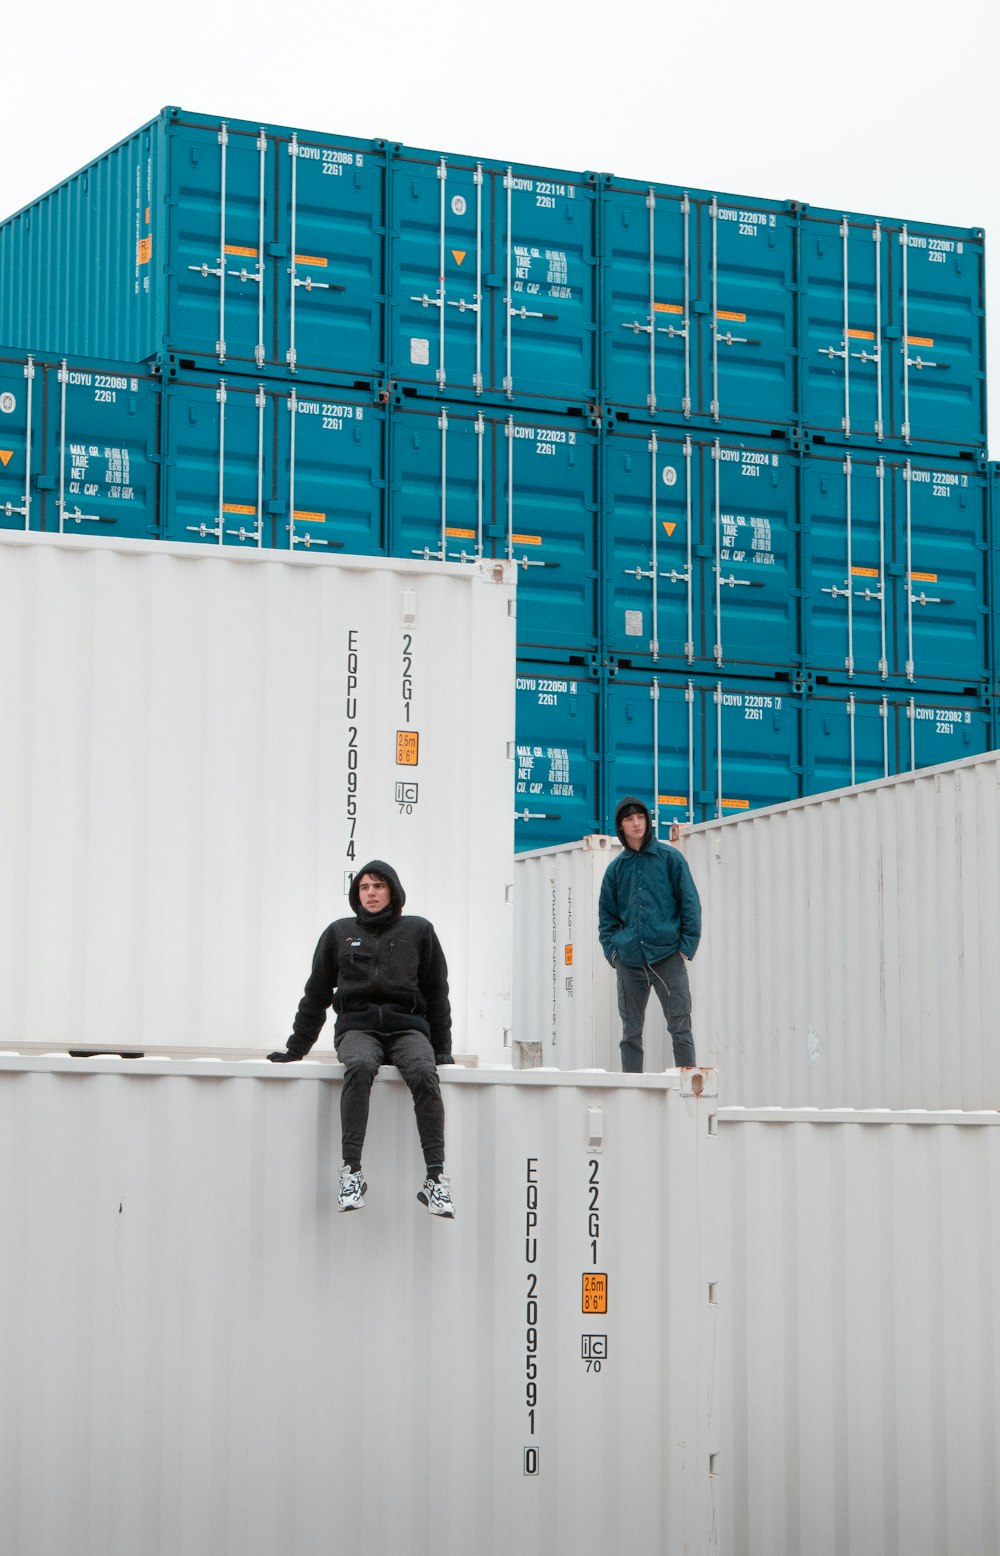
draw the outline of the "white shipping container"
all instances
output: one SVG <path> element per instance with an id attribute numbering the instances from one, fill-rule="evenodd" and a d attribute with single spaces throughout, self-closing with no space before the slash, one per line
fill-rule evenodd
<path id="1" fill-rule="evenodd" d="M 408 1091 L 391 1068 L 376 1081 L 365 1161 L 368 1195 L 363 1212 L 337 1213 L 339 1065 L 0 1057 L 0 1494 L 4 1550 L 11 1556 L 220 1556 L 305 1556 L 353 1550 L 371 1556 L 642 1556 L 718 1550 L 714 1231 L 711 1218 L 713 1075 L 694 1072 L 622 1077 L 455 1067 L 442 1072 L 456 1220 L 432 1219 L 414 1198 L 423 1172 Z"/>
<path id="2" fill-rule="evenodd" d="M 620 1073 L 621 1025 L 618 1013 L 615 974 L 605 959 L 598 937 L 598 900 L 604 872 L 622 847 L 617 837 L 594 834 L 574 843 L 515 855 L 513 1033 L 515 1062 L 554 1065 L 562 1069 L 597 1068 Z M 672 1045 L 659 1002 L 651 993 L 644 1032 L 644 1064 L 646 1071 L 661 1071 L 673 1065 Z M 700 1061 L 702 1048 L 700 1012 L 701 950 L 690 968 L 696 1052 Z"/>
<path id="3" fill-rule="evenodd" d="M 676 840 L 691 868 L 703 905 L 703 936 L 692 970 L 693 1029 L 698 1060 L 720 1069 L 725 1098 L 748 1105 L 979 1109 L 1000 1106 L 1000 1048 L 994 1039 L 1000 994 L 1000 755 L 990 754 L 693 827 Z M 615 980 L 597 941 L 597 899 L 605 867 L 620 849 L 617 838 L 589 837 L 577 844 L 516 856 L 514 1046 L 537 1031 L 545 1037 L 545 1061 L 563 1067 L 620 1067 Z M 662 1068 L 673 1059 L 659 1003 L 650 997 L 645 1038 L 647 1067 Z"/>
<path id="4" fill-rule="evenodd" d="M 346 911 L 350 873 L 374 856 L 397 867 L 412 911 L 433 919 L 449 961 L 457 1052 L 509 1058 L 515 634 L 513 582 L 503 564 L 459 565 L 333 557 L 0 534 L 0 739 L 0 1043 L 110 1048 L 151 1046 L 266 1049 L 284 1044 L 321 929 Z M 331 1048 L 332 1020 L 320 1040 Z"/>
<path id="5" fill-rule="evenodd" d="M 720 1276 L 718 1307 L 720 1338 L 719 1411 L 722 1445 L 716 1467 L 722 1551 L 728 1556 L 994 1556 L 1000 1549 L 1000 1304 L 1000 1253 L 995 1231 L 1000 1210 L 1000 1114 L 723 1108 L 718 1112 Z"/>
<path id="6" fill-rule="evenodd" d="M 747 1105 L 976 1109 L 1000 1107 L 1000 1049 L 995 1038 L 1000 995 L 1000 754 L 990 753 L 951 765 L 928 769 L 694 828 L 679 840 L 702 896 L 705 933 L 697 961 L 696 1036 L 699 1060 L 724 1067 L 726 1098 Z"/>

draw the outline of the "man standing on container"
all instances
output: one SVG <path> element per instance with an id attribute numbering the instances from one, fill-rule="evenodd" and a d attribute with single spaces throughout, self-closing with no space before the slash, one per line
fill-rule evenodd
<path id="1" fill-rule="evenodd" d="M 374 859 L 353 879 L 347 898 L 355 915 L 332 922 L 320 937 L 286 1049 L 267 1055 L 273 1063 L 301 1060 L 317 1040 L 331 1003 L 337 1015 L 334 1038 L 338 1057 L 345 1066 L 341 1103 L 343 1165 L 340 1172 L 339 1208 L 343 1211 L 363 1208 L 366 1187 L 361 1164 L 372 1084 L 381 1063 L 395 1064 L 411 1091 L 427 1175 L 417 1196 L 433 1216 L 454 1217 L 449 1180 L 444 1175 L 444 1110 L 436 1066 L 453 1063 L 446 959 L 432 924 L 422 917 L 402 914 L 406 895 L 393 867 Z"/>
<path id="2" fill-rule="evenodd" d="M 655 989 L 672 1038 L 675 1065 L 694 1066 L 696 1061 L 691 1025 L 691 1000 L 687 966 L 697 950 L 701 932 L 701 903 L 687 862 L 678 850 L 656 840 L 650 812 L 642 801 L 629 796 L 619 802 L 615 817 L 616 830 L 624 850 L 607 866 L 599 897 L 599 934 L 605 957 L 615 969 L 623 1033 L 620 1046 L 623 1072 L 637 1073 L 643 1070 L 643 1027 L 650 988 Z"/>

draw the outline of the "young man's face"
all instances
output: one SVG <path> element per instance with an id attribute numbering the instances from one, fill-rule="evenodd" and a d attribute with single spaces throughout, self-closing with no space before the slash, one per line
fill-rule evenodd
<path id="1" fill-rule="evenodd" d="M 391 893 L 388 883 L 370 874 L 364 874 L 359 881 L 359 900 L 362 907 L 370 913 L 377 913 L 389 904 Z"/>
<path id="2" fill-rule="evenodd" d="M 622 832 L 627 846 L 634 850 L 638 850 L 641 846 L 646 832 L 646 816 L 642 813 L 637 812 L 623 817 L 621 824 Z"/>

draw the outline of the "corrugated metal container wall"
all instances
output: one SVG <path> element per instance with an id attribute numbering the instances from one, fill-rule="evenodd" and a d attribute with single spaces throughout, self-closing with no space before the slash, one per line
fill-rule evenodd
<path id="1" fill-rule="evenodd" d="M 814 452 L 803 459 L 803 566 L 804 661 L 811 671 L 844 677 L 898 678 L 926 685 L 944 680 L 982 692 L 988 673 L 990 531 L 986 471 L 968 461 L 899 460 L 853 450 L 847 455 Z"/>
<path id="2" fill-rule="evenodd" d="M 609 178 L 603 184 L 602 328 L 605 398 L 610 404 L 642 415 L 701 425 L 750 423 L 785 426 L 796 418 L 796 218 L 789 204 Z"/>
<path id="3" fill-rule="evenodd" d="M 1000 755 L 990 754 L 940 768 L 808 800 L 731 822 L 698 827 L 679 839 L 702 896 L 705 936 L 695 964 L 698 1057 L 723 1068 L 726 1096 L 747 1105 L 958 1108 L 1000 1107 L 1000 1057 L 994 1035 L 1000 990 L 994 927 L 1000 920 Z"/>
<path id="4" fill-rule="evenodd" d="M 384 299 L 385 157 L 381 143 L 221 119 L 166 107 L 155 119 L 0 226 L 0 339 L 14 346 L 139 361 L 174 351 L 190 366 L 258 370 L 375 374 L 381 371 Z"/>
<path id="5" fill-rule="evenodd" d="M 624 423 L 605 439 L 604 532 L 605 643 L 613 654 L 674 668 L 707 671 L 740 662 L 744 673 L 758 674 L 795 665 L 800 653 L 799 552 L 799 461 L 785 442 L 703 437 L 661 428 L 640 432 Z"/>
<path id="6" fill-rule="evenodd" d="M 570 1556 L 718 1550 L 716 1453 L 714 1255 L 710 1075 L 609 1079 L 451 1069 L 442 1072 L 456 1221 L 430 1219 L 414 1199 L 423 1172 L 408 1092 L 391 1071 L 376 1083 L 365 1161 L 369 1187 L 364 1214 L 337 1215 L 339 1067 L 254 1065 L 0 1058 L 0 1180 L 17 1191 L 0 1196 L 3 1325 L 0 1329 L 0 1488 L 7 1550 L 26 1556 L 105 1556 L 115 1551 L 307 1556 L 353 1549 L 371 1556 L 502 1556 Z"/>
<path id="7" fill-rule="evenodd" d="M 358 555 L 386 555 L 389 548 L 386 503 L 386 411 L 367 394 L 292 383 L 281 389 L 272 381 L 188 375 L 166 382 L 163 392 L 163 537 L 173 540 L 298 549 L 318 547 Z"/>
<path id="8" fill-rule="evenodd" d="M 986 1556 L 1000 1549 L 1000 1436 L 998 1430 L 1000 1318 L 995 1298 L 1000 1268 L 995 1228 L 1000 1207 L 1000 1115 L 992 1113 L 849 1113 L 722 1109 L 718 1114 L 721 1268 L 718 1296 L 723 1445 L 717 1465 L 721 1550 L 732 1556 L 793 1556 L 841 1551 L 857 1556 Z"/>
<path id="9" fill-rule="evenodd" d="M 801 290 L 803 378 L 800 420 L 814 429 L 825 429 L 832 442 L 853 441 L 870 447 L 888 440 L 917 448 L 927 444 L 984 450 L 986 442 L 986 384 L 984 250 L 981 229 L 959 229 L 805 208 L 801 220 L 799 281 Z"/>
<path id="10" fill-rule="evenodd" d="M 391 220 L 389 374 L 392 380 L 426 396 L 445 392 L 468 399 L 483 396 L 529 404 L 542 401 L 566 408 L 592 405 L 598 400 L 597 318 L 597 195 L 594 175 L 521 165 L 513 166 L 407 148 L 395 148 L 390 165 Z"/>
<path id="11" fill-rule="evenodd" d="M 78 534 L 144 538 L 157 536 L 159 517 L 159 436 L 160 384 L 155 378 L 119 362 L 4 355 L 0 361 L 0 527 L 6 529 L 41 529 Z"/>
<path id="12" fill-rule="evenodd" d="M 4 665 L 22 667 L 0 682 L 0 721 L 7 751 L 0 772 L 0 853 L 5 861 L 0 916 L 0 1039 L 105 1047 L 157 1044 L 270 1048 L 287 1033 L 320 930 L 343 911 L 351 871 L 375 855 L 397 864 L 413 910 L 435 920 L 451 966 L 456 1050 L 502 1057 L 509 1029 L 514 695 L 514 592 L 502 563 L 462 569 L 410 562 L 351 561 L 135 542 L 88 542 L 0 535 L 0 640 Z M 465 841 L 443 871 L 442 852 L 456 835 Z"/>
<path id="13" fill-rule="evenodd" d="M 578 652 L 596 651 L 599 640 L 598 585 L 599 431 L 587 420 L 398 398 L 391 411 L 391 541 L 393 554 L 455 560 L 486 553 L 518 563 L 518 648 L 523 657 L 532 657 L 539 647 Z"/>
<path id="14" fill-rule="evenodd" d="M 516 699 L 515 848 L 535 848 L 582 837 L 599 830 L 600 800 L 600 727 L 601 687 L 598 680 L 575 666 L 519 661 L 517 666 Z"/>

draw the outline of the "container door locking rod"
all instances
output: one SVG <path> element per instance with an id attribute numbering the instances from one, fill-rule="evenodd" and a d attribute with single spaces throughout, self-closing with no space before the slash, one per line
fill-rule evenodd
<path id="1" fill-rule="evenodd" d="M 23 506 L 16 506 L 9 501 L 4 504 L 2 511 L 6 517 L 10 518 L 17 514 L 22 515 L 24 522 L 23 527 L 26 532 L 30 529 L 32 409 L 32 391 L 35 372 L 33 356 L 28 355 L 25 362 L 24 375 L 27 385 L 26 394 L 25 466 Z"/>
<path id="2" fill-rule="evenodd" d="M 295 488 L 296 459 L 297 394 L 293 387 L 286 402 L 290 418 L 289 473 L 289 547 L 291 551 L 300 544 L 308 549 L 314 546 L 326 546 L 330 543 L 325 539 L 314 537 L 308 533 L 300 539 L 296 532 Z"/>
<path id="3" fill-rule="evenodd" d="M 219 435 L 217 485 L 217 515 L 213 527 L 204 522 L 196 526 L 190 525 L 186 528 L 204 539 L 213 536 L 220 545 L 224 543 L 224 518 L 223 513 L 224 493 L 225 441 L 225 424 L 227 395 L 226 380 L 220 379 L 215 399 L 219 405 Z"/>
<path id="4" fill-rule="evenodd" d="M 262 126 L 256 144 L 259 154 L 258 235 L 256 267 L 252 273 L 245 266 L 238 270 L 229 270 L 227 274 L 243 283 L 257 284 L 258 289 L 258 340 L 254 349 L 254 359 L 258 368 L 263 367 L 265 359 L 264 332 L 264 252 L 265 230 L 265 176 L 267 137 Z"/>
<path id="5" fill-rule="evenodd" d="M 219 331 L 215 349 L 220 363 L 225 362 L 226 352 L 225 330 L 226 232 L 226 205 L 228 132 L 226 122 L 222 122 L 217 137 L 221 148 L 220 163 L 220 220 L 219 253 L 216 268 L 211 267 L 205 262 L 201 265 L 189 265 L 188 269 L 199 274 L 204 278 L 216 275 L 219 279 Z"/>
<path id="6" fill-rule="evenodd" d="M 296 316 L 296 302 L 297 288 L 302 287 L 309 293 L 320 290 L 327 290 L 332 293 L 345 291 L 345 287 L 336 283 L 314 281 L 310 275 L 300 279 L 297 274 L 298 261 L 297 248 L 297 165 L 299 154 L 297 135 L 293 131 L 289 144 L 289 154 L 292 160 L 290 206 L 290 264 L 287 272 L 290 278 L 289 307 L 289 344 L 286 354 L 286 360 L 291 371 L 297 371 Z M 315 539 L 311 544 L 327 544 Z"/>

